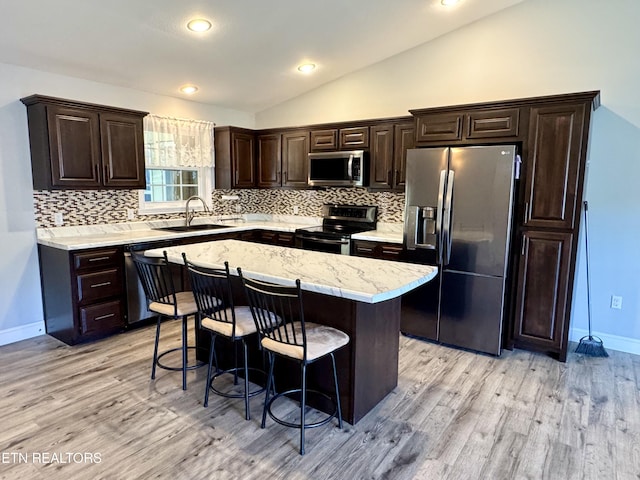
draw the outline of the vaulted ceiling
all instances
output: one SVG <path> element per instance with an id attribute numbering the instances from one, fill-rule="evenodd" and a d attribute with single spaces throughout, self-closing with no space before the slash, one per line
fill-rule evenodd
<path id="1" fill-rule="evenodd" d="M 0 0 L 0 62 L 171 96 L 186 98 L 178 89 L 185 84 L 196 84 L 200 89 L 187 99 L 250 112 L 257 112 L 304 93 L 328 82 L 431 40 L 479 19 L 519 3 L 524 0 L 463 0 L 451 7 L 442 6 L 440 0 L 136 0 Z M 199 17 L 209 19 L 214 27 L 206 33 L 193 33 L 186 29 L 188 20 Z M 301 74 L 296 67 L 303 62 L 312 62 L 318 67 L 310 74 Z"/>

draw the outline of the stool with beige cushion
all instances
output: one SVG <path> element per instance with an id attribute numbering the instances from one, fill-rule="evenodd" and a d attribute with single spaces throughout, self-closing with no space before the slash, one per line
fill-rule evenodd
<path id="1" fill-rule="evenodd" d="M 261 345 L 268 352 L 269 368 L 261 427 L 265 427 L 267 413 L 275 421 L 281 425 L 300 429 L 300 455 L 305 454 L 305 430 L 326 424 L 337 415 L 339 428 L 342 428 L 342 415 L 338 382 L 334 352 L 349 343 L 349 337 L 346 333 L 334 328 L 305 321 L 300 283 L 300 279 L 295 281 L 295 286 L 282 286 L 243 276 L 242 271 L 238 268 L 261 339 Z M 306 370 L 308 365 L 328 356 L 332 359 L 335 400 L 323 392 L 314 392 L 332 401 L 334 411 L 319 421 L 312 423 L 305 423 L 305 411 L 308 390 L 306 384 Z M 300 364 L 300 388 L 290 390 L 278 393 L 270 397 L 274 376 L 274 365 L 276 356 L 284 357 Z M 272 405 L 279 397 L 296 395 L 300 402 L 300 423 L 290 422 L 277 417 L 273 412 Z M 276 317 L 280 323 L 274 323 Z"/>
<path id="2" fill-rule="evenodd" d="M 194 358 L 194 363 L 190 365 L 188 358 L 188 350 L 197 348 L 188 345 L 187 332 L 187 325 L 188 317 L 193 315 L 197 317 L 198 311 L 192 291 L 176 291 L 174 280 L 175 271 L 170 266 L 166 254 L 161 258 L 152 258 L 144 256 L 144 252 L 131 252 L 131 257 L 135 265 L 142 284 L 146 299 L 148 311 L 158 314 L 153 359 L 151 379 L 155 379 L 156 367 L 174 371 L 182 371 L 182 387 L 185 391 L 187 387 L 187 381 L 186 377 L 187 371 L 205 365 Z M 181 347 L 169 349 L 158 355 L 161 325 L 163 318 L 176 319 L 182 319 L 182 343 Z M 176 351 L 182 351 L 182 365 L 178 367 L 169 366 L 161 362 L 163 356 Z"/>
<path id="3" fill-rule="evenodd" d="M 265 371 L 249 367 L 246 338 L 257 332 L 251 311 L 248 306 L 234 306 L 228 262 L 225 262 L 224 269 L 216 269 L 200 267 L 189 261 L 183 252 L 183 257 L 189 276 L 193 292 L 200 316 L 200 328 L 210 333 L 211 339 L 206 386 L 205 390 L 204 407 L 208 406 L 210 390 L 218 395 L 229 398 L 244 398 L 245 410 L 245 419 L 250 420 L 250 412 L 249 399 L 263 392 L 264 388 L 260 387 L 250 390 L 249 381 L 250 372 L 259 374 L 264 381 Z M 241 342 L 243 355 L 243 366 L 239 367 L 236 357 L 232 368 L 220 370 L 216 356 L 215 343 L 218 337 L 226 338 L 234 344 L 233 352 L 235 357 L 236 350 L 235 346 L 236 342 Z M 223 374 L 233 374 L 234 385 L 238 384 L 238 373 L 243 376 L 244 386 L 242 393 L 236 393 L 220 390 L 215 384 L 215 380 Z M 215 362 L 215 374 L 212 375 L 212 369 Z"/>

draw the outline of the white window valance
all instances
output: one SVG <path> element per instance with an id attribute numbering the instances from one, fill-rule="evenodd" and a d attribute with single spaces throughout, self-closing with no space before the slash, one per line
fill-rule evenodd
<path id="1" fill-rule="evenodd" d="M 145 163 L 148 168 L 161 168 L 214 167 L 214 126 L 212 122 L 147 115 L 144 119 L 144 133 Z"/>

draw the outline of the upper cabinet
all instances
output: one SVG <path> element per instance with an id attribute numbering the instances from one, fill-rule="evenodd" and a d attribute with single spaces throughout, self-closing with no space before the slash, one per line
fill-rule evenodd
<path id="1" fill-rule="evenodd" d="M 479 108 L 471 106 L 468 108 L 460 107 L 456 110 L 450 110 L 442 108 L 418 110 L 411 110 L 416 119 L 416 141 L 418 146 L 436 144 L 465 143 L 477 143 L 487 139 L 517 139 L 521 136 L 520 121 L 520 108 L 516 107 L 510 108 L 495 108 L 489 107 Z"/>
<path id="2" fill-rule="evenodd" d="M 215 127 L 214 132 L 215 154 L 215 182 L 216 188 L 227 189 L 255 187 L 256 183 L 254 159 L 255 155 L 255 133 L 251 130 L 233 127 Z"/>
<path id="3" fill-rule="evenodd" d="M 356 150 L 369 148 L 369 126 L 355 126 L 353 127 L 327 128 L 325 129 L 312 129 L 310 133 L 311 142 L 311 146 L 310 150 L 313 152 L 339 150 Z"/>
<path id="4" fill-rule="evenodd" d="M 386 189 L 403 190 L 405 186 L 405 173 L 406 151 L 415 145 L 415 130 L 413 122 L 393 123 L 375 125 L 371 127 L 370 146 L 370 189 Z"/>
<path id="5" fill-rule="evenodd" d="M 35 190 L 69 189 L 120 188 L 145 189 L 145 174 L 142 118 L 148 113 L 36 95 L 20 99 L 27 107 L 33 178 L 33 186 Z"/>
<path id="6" fill-rule="evenodd" d="M 257 186 L 269 188 L 274 187 L 284 187 L 303 188 L 307 187 L 308 174 L 309 130 L 297 130 L 295 131 L 285 131 L 281 133 L 266 133 L 257 135 L 257 153 L 256 157 L 257 177 Z"/>

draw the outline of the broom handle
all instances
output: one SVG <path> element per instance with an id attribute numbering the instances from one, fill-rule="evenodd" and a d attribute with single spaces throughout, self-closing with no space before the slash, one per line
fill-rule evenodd
<path id="1" fill-rule="evenodd" d="M 589 262 L 589 255 L 588 232 L 588 203 L 586 200 L 583 202 L 584 208 L 585 232 L 585 241 L 586 263 L 587 294 L 588 304 L 588 336 L 591 337 L 592 335 L 591 322 L 591 312 L 590 289 Z"/>

